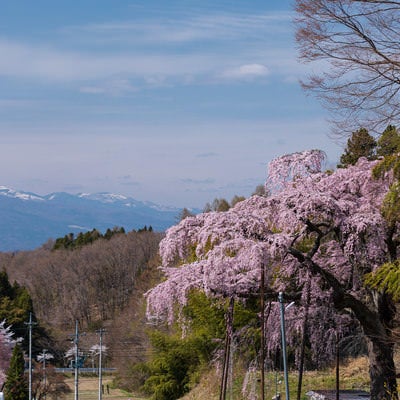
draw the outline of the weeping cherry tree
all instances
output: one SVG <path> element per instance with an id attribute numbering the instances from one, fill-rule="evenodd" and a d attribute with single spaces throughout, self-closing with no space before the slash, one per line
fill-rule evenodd
<path id="1" fill-rule="evenodd" d="M 290 311 L 298 317 L 308 314 L 310 348 L 316 360 L 330 359 L 334 355 L 337 336 L 344 337 L 352 324 L 359 324 L 367 343 L 370 366 L 371 400 L 397 399 L 396 374 L 393 358 L 393 344 L 392 331 L 395 314 L 394 302 L 389 294 L 365 285 L 364 277 L 386 262 L 397 258 L 399 226 L 388 225 L 381 213 L 382 201 L 393 179 L 390 172 L 375 180 L 370 172 L 377 162 L 361 158 L 356 165 L 330 172 L 321 172 L 325 155 L 322 151 L 314 150 L 284 156 L 272 161 L 269 165 L 267 184 L 270 197 L 253 196 L 225 212 L 212 212 L 187 218 L 168 230 L 160 245 L 163 269 L 166 279 L 147 293 L 149 318 L 163 319 L 171 323 L 185 304 L 192 289 L 202 290 L 209 296 L 242 299 L 260 292 L 260 271 L 265 270 L 265 287 L 267 291 L 300 292 L 300 299 Z M 271 310 L 267 325 L 268 345 L 270 350 L 279 343 L 278 309 Z M 294 318 L 287 330 L 289 343 L 299 337 L 303 326 L 302 318 Z"/>

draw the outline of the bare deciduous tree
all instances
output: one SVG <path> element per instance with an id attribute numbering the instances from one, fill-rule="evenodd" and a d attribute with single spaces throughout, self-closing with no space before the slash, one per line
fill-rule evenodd
<path id="1" fill-rule="evenodd" d="M 307 62 L 315 62 L 318 71 L 302 83 L 303 87 L 315 93 L 332 113 L 334 125 L 338 128 L 338 132 L 351 132 L 363 125 L 372 131 L 379 131 L 389 123 L 396 123 L 400 115 L 399 101 L 400 79 L 400 1 L 354 0 L 296 0 L 297 24 L 296 40 L 300 48 L 300 59 Z"/>

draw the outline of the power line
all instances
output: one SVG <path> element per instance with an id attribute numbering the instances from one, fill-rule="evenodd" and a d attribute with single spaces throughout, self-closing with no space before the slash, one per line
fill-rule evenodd
<path id="1" fill-rule="evenodd" d="M 75 333 L 73 337 L 73 342 L 75 346 L 75 378 L 74 383 L 75 391 L 74 400 L 78 400 L 79 374 L 79 346 L 78 348 L 79 342 L 79 337 L 84 334 L 79 333 L 78 326 L 78 320 L 76 320 L 75 329 Z"/>

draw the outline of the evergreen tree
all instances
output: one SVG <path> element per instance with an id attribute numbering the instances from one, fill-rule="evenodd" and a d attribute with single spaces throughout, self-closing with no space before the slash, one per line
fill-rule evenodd
<path id="1" fill-rule="evenodd" d="M 26 288 L 21 286 L 16 282 L 11 286 L 6 270 L 0 273 L 0 321 L 5 320 L 8 327 L 12 325 L 14 331 L 23 332 L 27 331 L 24 323 L 27 321 L 29 315 L 33 310 L 32 300 Z"/>
<path id="2" fill-rule="evenodd" d="M 12 285 L 10 284 L 7 272 L 5 270 L 0 273 L 0 321 L 4 321 L 5 327 L 12 327 L 12 331 L 17 333 L 18 338 L 21 340 L 20 344 L 26 352 L 28 348 L 28 330 L 25 323 L 27 322 L 31 313 L 34 319 L 36 319 L 32 299 L 26 287 L 22 286 L 16 282 Z M 34 349 L 41 346 L 40 342 L 45 342 L 47 347 L 50 341 L 48 334 L 42 326 L 38 325 L 34 328 L 33 337 L 33 347 Z M 1 351 L 0 353 L 0 359 L 2 356 Z"/>
<path id="3" fill-rule="evenodd" d="M 6 376 L 6 380 L 4 390 L 5 398 L 8 400 L 26 400 L 28 397 L 28 387 L 25 375 L 24 374 L 24 365 L 25 367 L 24 357 L 22 349 L 19 344 L 16 344 L 13 350 L 12 357 L 10 362 L 10 366 L 7 372 Z"/>
<path id="4" fill-rule="evenodd" d="M 0 272 L 0 297 L 2 297 L 6 296 L 7 297 L 11 297 L 13 294 L 13 289 L 9 281 L 8 275 L 6 271 L 7 270 L 2 269 L 4 270 Z"/>
<path id="5" fill-rule="evenodd" d="M 352 133 L 351 139 L 350 137 L 347 142 L 347 146 L 344 153 L 340 156 L 340 163 L 337 167 L 344 168 L 350 165 L 355 165 L 360 157 L 365 157 L 369 160 L 373 160 L 375 157 L 375 149 L 377 144 L 374 138 L 369 134 L 367 129 L 361 127 L 360 129 Z"/>
<path id="6" fill-rule="evenodd" d="M 389 124 L 388 126 L 379 138 L 377 142 L 377 148 L 376 152 L 378 156 L 383 156 L 383 157 L 392 155 L 392 154 L 400 152 L 400 136 L 395 126 Z"/>

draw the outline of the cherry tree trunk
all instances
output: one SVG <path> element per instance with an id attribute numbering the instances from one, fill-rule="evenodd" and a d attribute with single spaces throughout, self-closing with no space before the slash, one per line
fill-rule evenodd
<path id="1" fill-rule="evenodd" d="M 368 348 L 370 368 L 370 374 L 371 400 L 393 400 L 398 399 L 396 384 L 396 371 L 393 359 L 393 345 L 384 341 L 379 338 L 369 338 Z"/>

